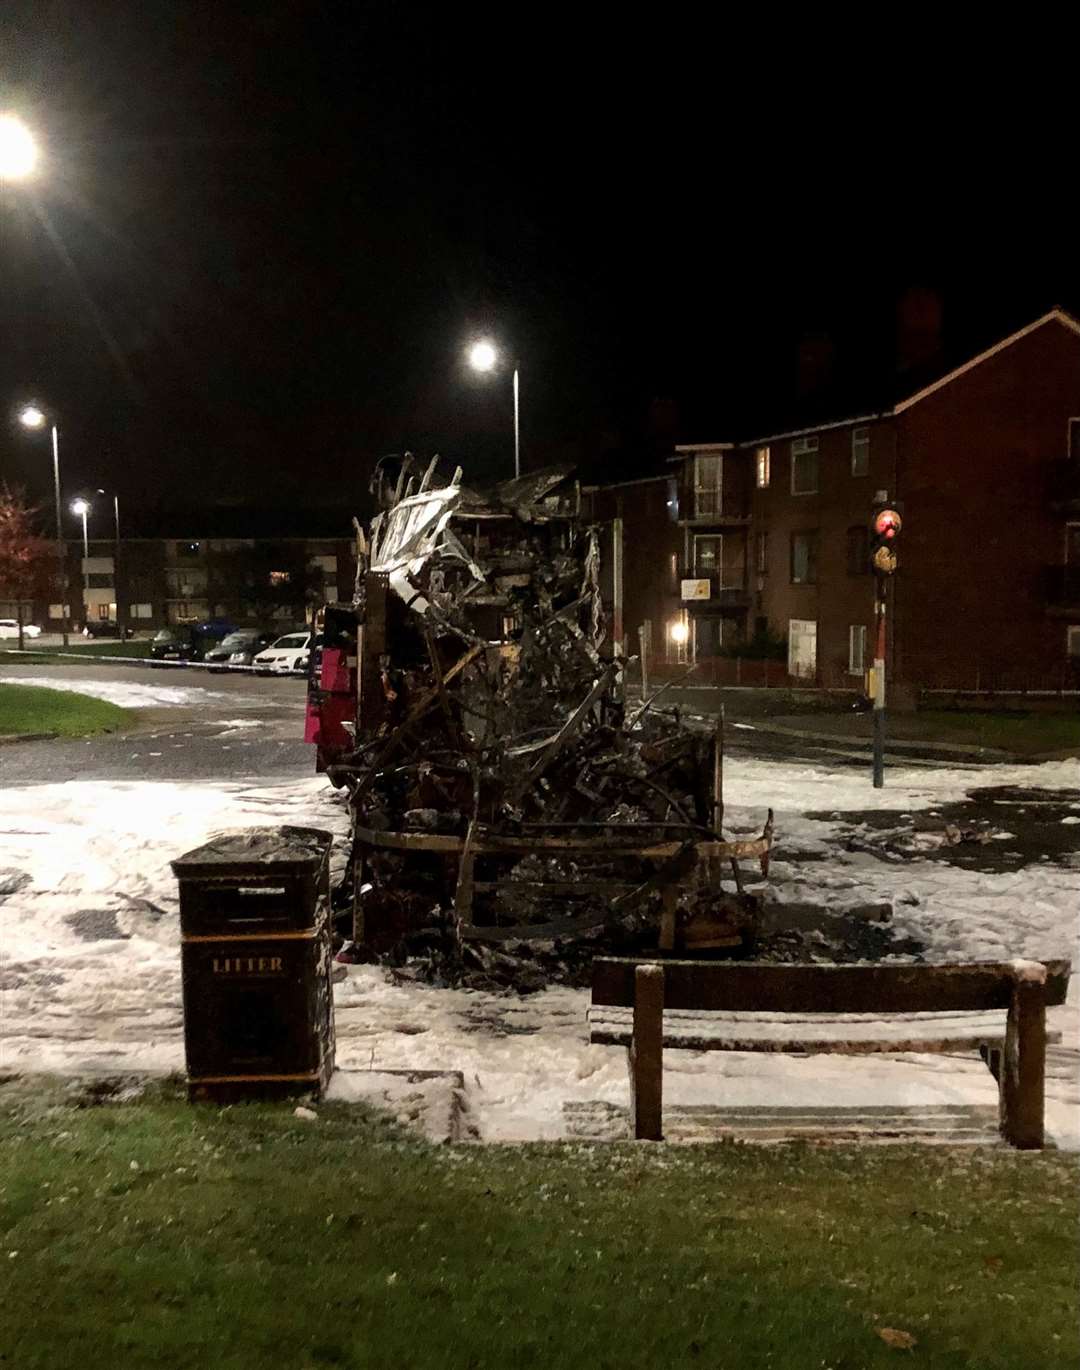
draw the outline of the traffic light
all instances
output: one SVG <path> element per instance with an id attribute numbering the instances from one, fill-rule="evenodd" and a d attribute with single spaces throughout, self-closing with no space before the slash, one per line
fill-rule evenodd
<path id="1" fill-rule="evenodd" d="M 890 575 L 897 569 L 897 545 L 903 522 L 902 507 L 898 501 L 875 504 L 871 524 L 870 555 L 871 564 L 875 572 L 881 575 Z"/>

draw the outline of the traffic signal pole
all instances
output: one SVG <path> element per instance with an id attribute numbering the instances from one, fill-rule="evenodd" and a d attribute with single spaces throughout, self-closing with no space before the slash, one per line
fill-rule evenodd
<path id="1" fill-rule="evenodd" d="M 877 574 L 875 607 L 876 639 L 874 663 L 873 736 L 873 788 L 880 789 L 884 784 L 884 761 L 886 710 L 886 588 L 887 578 Z"/>

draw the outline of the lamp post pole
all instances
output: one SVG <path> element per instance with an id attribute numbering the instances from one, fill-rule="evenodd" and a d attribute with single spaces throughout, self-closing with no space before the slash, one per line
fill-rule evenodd
<path id="1" fill-rule="evenodd" d="M 67 561 L 62 529 L 61 498 L 58 427 L 54 423 L 51 428 L 54 465 L 54 477 L 56 540 L 60 572 L 62 639 L 64 648 L 69 647 L 69 617 Z"/>
<path id="2" fill-rule="evenodd" d="M 514 436 L 515 479 L 520 477 L 520 434 L 519 381 L 519 368 L 516 364 L 513 373 Z"/>

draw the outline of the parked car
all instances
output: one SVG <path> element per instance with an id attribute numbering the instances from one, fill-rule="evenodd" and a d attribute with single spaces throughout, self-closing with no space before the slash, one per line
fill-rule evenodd
<path id="1" fill-rule="evenodd" d="M 0 639 L 17 639 L 19 634 L 18 621 L 13 618 L 0 619 Z M 31 624 L 23 624 L 23 634 L 25 638 L 38 638 L 43 630 L 39 626 Z"/>
<path id="2" fill-rule="evenodd" d="M 211 650 L 230 634 L 237 631 L 233 624 L 218 620 L 211 620 L 198 624 L 179 624 L 161 628 L 152 640 L 150 652 L 152 658 L 166 660 L 203 661 L 207 651 Z"/>
<path id="3" fill-rule="evenodd" d="M 305 631 L 291 633 L 280 637 L 267 648 L 254 657 L 253 666 L 263 671 L 277 673 L 301 673 L 307 671 L 309 654 L 313 638 L 311 633 Z"/>
<path id="4" fill-rule="evenodd" d="M 230 634 L 205 653 L 204 660 L 208 663 L 251 666 L 254 657 L 275 641 L 276 633 L 271 630 L 242 629 Z"/>
<path id="5" fill-rule="evenodd" d="M 82 631 L 84 636 L 88 638 L 121 638 L 121 632 L 118 624 L 111 620 L 91 620 L 86 622 Z M 129 627 L 124 627 L 123 639 L 132 638 L 134 630 Z"/>

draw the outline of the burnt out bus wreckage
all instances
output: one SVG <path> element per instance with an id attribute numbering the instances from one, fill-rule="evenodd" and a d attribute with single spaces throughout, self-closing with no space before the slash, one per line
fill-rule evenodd
<path id="1" fill-rule="evenodd" d="M 723 838 L 722 733 L 687 722 L 655 696 L 630 707 L 625 690 L 627 664 L 606 635 L 600 583 L 600 529 L 585 522 L 572 468 L 552 468 L 505 482 L 483 495 L 463 485 L 461 468 L 440 473 L 438 457 L 423 470 L 406 455 L 394 482 L 385 462 L 376 470 L 372 489 L 383 507 L 366 532 L 356 522 L 357 570 L 354 600 L 324 610 L 323 651 L 309 685 L 307 739 L 317 745 L 318 766 L 347 796 L 351 819 L 350 852 L 342 894 L 353 935 L 341 958 L 414 960 L 442 983 L 526 983 L 582 976 L 595 950 L 745 954 L 753 945 L 760 900 L 745 889 L 739 861 L 754 861 L 767 876 L 772 834 L 772 810 L 759 838 L 735 841 Z"/>

